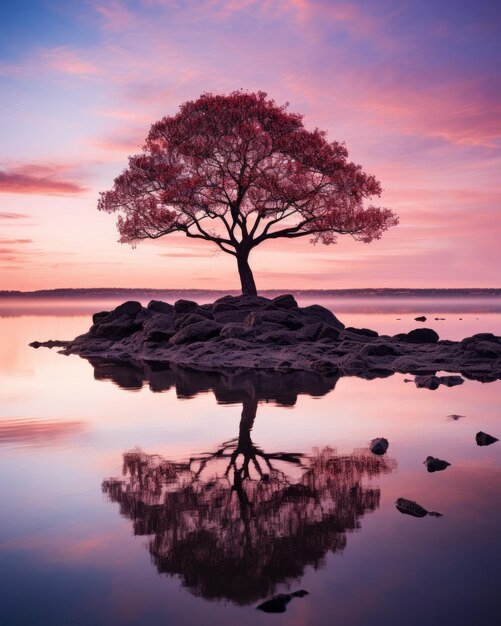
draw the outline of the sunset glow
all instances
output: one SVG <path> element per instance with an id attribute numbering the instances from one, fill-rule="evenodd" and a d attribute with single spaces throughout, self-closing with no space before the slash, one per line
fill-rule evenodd
<path id="1" fill-rule="evenodd" d="M 176 113 L 180 104 L 205 92 L 224 94 L 237 89 L 264 91 L 279 104 L 289 102 L 289 111 L 304 114 L 305 128 L 327 130 L 329 140 L 344 141 L 351 159 L 380 180 L 384 190 L 379 204 L 397 213 L 401 223 L 368 246 L 344 236 L 335 247 L 313 246 L 306 240 L 270 241 L 252 253 L 252 263 L 258 288 L 471 287 L 499 287 L 500 159 L 501 115 L 498 73 L 499 47 L 498 10 L 493 2 L 422 2 L 307 0 L 164 0 L 67 2 L 38 0 L 6 4 L 1 9 L 0 69 L 2 134 L 0 161 L 0 289 L 27 290 L 67 287 L 235 288 L 239 285 L 234 260 L 205 242 L 194 242 L 179 235 L 139 244 L 136 250 L 119 243 L 114 217 L 96 211 L 98 193 L 111 188 L 114 179 L 127 165 L 127 157 L 139 151 L 153 122 Z"/>

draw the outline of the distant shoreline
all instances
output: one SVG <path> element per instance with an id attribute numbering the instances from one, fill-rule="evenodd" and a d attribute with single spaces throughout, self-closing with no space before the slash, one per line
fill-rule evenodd
<path id="1" fill-rule="evenodd" d="M 492 298 L 501 297 L 501 288 L 453 288 L 449 289 L 443 288 L 416 289 L 410 288 L 369 288 L 365 289 L 276 289 L 260 290 L 259 293 L 268 296 L 290 293 L 298 296 L 343 297 L 366 297 L 389 298 L 393 297 L 424 298 Z M 20 299 L 61 298 L 75 299 L 82 298 L 93 299 L 123 297 L 127 299 L 134 299 L 134 296 L 158 298 L 162 296 L 170 297 L 175 296 L 183 297 L 189 295 L 236 295 L 240 293 L 238 289 L 222 290 L 200 289 L 183 289 L 113 288 L 62 288 L 31 291 L 24 291 L 4 290 L 0 291 L 0 298 L 5 299 L 22 298 Z"/>

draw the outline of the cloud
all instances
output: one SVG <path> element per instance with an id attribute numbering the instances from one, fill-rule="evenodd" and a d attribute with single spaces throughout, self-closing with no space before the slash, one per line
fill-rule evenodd
<path id="1" fill-rule="evenodd" d="M 19 166 L 9 169 L 0 170 L 0 193 L 28 194 L 49 195 L 71 195 L 83 193 L 87 189 L 78 183 L 73 181 L 63 179 L 64 171 L 69 168 L 66 166 L 54 165 L 52 166 L 30 164 Z"/>
<path id="2" fill-rule="evenodd" d="M 149 127 L 145 125 L 146 126 L 142 128 L 126 129 L 118 130 L 108 135 L 97 138 L 91 142 L 101 149 L 123 153 L 135 153 L 140 152 L 141 148 L 144 143 L 148 133 Z"/>
<path id="3" fill-rule="evenodd" d="M 81 433 L 84 429 L 83 423 L 79 421 L 47 421 L 35 419 L 19 418 L 6 418 L 0 424 L 0 444 L 18 444 L 37 447 L 54 445 L 62 439 L 73 437 Z"/>
<path id="4" fill-rule="evenodd" d="M 57 47 L 46 51 L 42 56 L 41 60 L 48 68 L 61 73 L 82 76 L 90 75 L 99 73 L 99 67 L 93 63 L 80 58 L 76 52 L 67 47 Z"/>
<path id="5" fill-rule="evenodd" d="M 14 220 L 30 218 L 31 216 L 27 214 L 12 212 L 0 212 L 0 220 Z"/>
<path id="6" fill-rule="evenodd" d="M 0 245 L 7 245 L 24 244 L 33 243 L 32 239 L 0 239 Z"/>
<path id="7" fill-rule="evenodd" d="M 98 64 L 83 57 L 81 54 L 67 46 L 61 46 L 52 48 L 38 49 L 34 55 L 25 57 L 17 63 L 5 64 L 0 64 L 0 75 L 17 78 L 32 77 L 39 76 L 41 72 L 47 72 L 55 74 L 70 75 L 83 78 L 99 74 L 101 70 Z"/>

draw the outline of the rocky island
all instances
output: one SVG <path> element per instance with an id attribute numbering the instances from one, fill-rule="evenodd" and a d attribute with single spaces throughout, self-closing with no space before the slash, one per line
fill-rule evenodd
<path id="1" fill-rule="evenodd" d="M 441 340 L 433 329 L 420 328 L 393 336 L 380 335 L 372 329 L 346 327 L 330 310 L 318 305 L 300 307 L 292 295 L 282 295 L 271 299 L 260 296 L 224 296 L 212 303 L 199 305 L 193 301 L 181 299 L 173 304 L 152 300 L 146 308 L 136 301 L 128 301 L 109 311 L 93 314 L 93 323 L 88 332 L 69 341 L 32 342 L 32 347 L 60 347 L 63 354 L 76 354 L 88 359 L 115 362 L 167 363 L 206 371 L 237 370 L 308 371 L 339 376 L 352 375 L 367 378 L 385 377 L 397 372 L 414 375 L 417 386 L 434 389 L 443 384 L 450 386 L 464 382 L 461 377 L 487 382 L 501 379 L 501 337 L 488 333 L 482 333 L 457 341 Z M 461 375 L 437 375 L 438 371 Z"/>

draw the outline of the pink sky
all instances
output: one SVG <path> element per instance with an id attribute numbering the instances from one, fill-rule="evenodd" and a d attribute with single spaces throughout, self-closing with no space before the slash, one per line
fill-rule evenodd
<path id="1" fill-rule="evenodd" d="M 332 140 L 345 141 L 351 158 L 383 182 L 382 204 L 397 212 L 401 223 L 376 242 L 364 245 L 342 236 L 336 246 L 311 245 L 306 241 L 273 241 L 254 251 L 251 261 L 259 288 L 470 287 L 499 287 L 501 98 L 497 73 L 499 16 L 492 3 L 418 2 L 345 2 L 314 0 L 141 0 L 136 2 L 92 0 L 88 3 L 34 2 L 31 18 L 12 7 L 6 9 L 5 40 L 0 46 L 0 66 L 2 137 L 0 160 L 0 289 L 26 290 L 62 287 L 238 288 L 235 260 L 214 250 L 211 245 L 173 236 L 132 248 L 117 243 L 115 217 L 96 211 L 98 192 L 111 188 L 115 176 L 125 167 L 127 156 L 137 151 L 155 120 L 176 113 L 179 104 L 204 92 L 226 93 L 235 89 L 264 90 L 279 103 L 290 102 L 289 110 L 305 114 L 305 127 L 325 129 Z"/>

